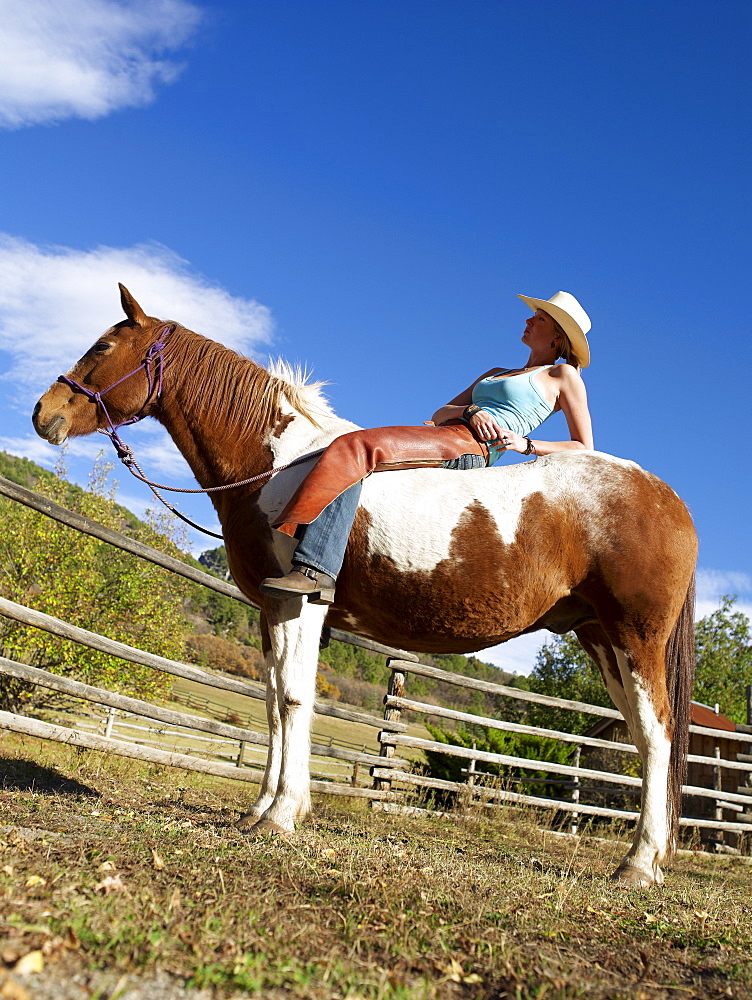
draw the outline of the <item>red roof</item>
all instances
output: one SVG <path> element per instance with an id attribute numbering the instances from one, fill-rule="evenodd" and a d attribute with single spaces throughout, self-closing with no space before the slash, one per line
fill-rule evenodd
<path id="1" fill-rule="evenodd" d="M 691 704 L 691 724 L 699 726 L 732 732 L 736 732 L 736 724 L 724 715 L 719 713 L 717 714 L 709 707 L 693 701 Z"/>

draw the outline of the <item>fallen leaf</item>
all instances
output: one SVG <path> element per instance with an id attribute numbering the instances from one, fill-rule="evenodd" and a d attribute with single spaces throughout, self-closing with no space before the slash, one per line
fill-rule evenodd
<path id="1" fill-rule="evenodd" d="M 452 958 L 447 966 L 441 968 L 441 970 L 449 981 L 458 983 L 462 981 L 463 974 L 463 969 L 459 962 Z"/>
<path id="2" fill-rule="evenodd" d="M 104 872 L 108 871 L 112 871 L 115 869 L 115 865 L 111 861 L 106 861 L 99 865 L 96 871 Z"/>
<path id="3" fill-rule="evenodd" d="M 705 910 L 694 910 L 693 915 L 698 919 L 704 922 L 710 917 L 710 913 Z"/>
<path id="4" fill-rule="evenodd" d="M 482 983 L 481 977 L 476 973 L 469 973 L 471 974 L 462 977 L 462 982 L 469 985 Z"/>
<path id="5" fill-rule="evenodd" d="M 6 865 L 2 867 L 3 874 L 4 873 L 7 875 L 12 877 L 14 874 L 14 869 L 12 865 Z"/>
<path id="6" fill-rule="evenodd" d="M 108 876 L 95 886 L 95 891 L 107 895 L 111 893 L 120 892 L 124 893 L 130 897 L 130 892 L 125 884 L 122 880 L 120 874 L 113 876 Z"/>
<path id="7" fill-rule="evenodd" d="M 0 980 L 0 997 L 3 1000 L 31 1000 L 31 995 L 26 988 L 17 981 L 11 978 L 4 979 L 4 981 Z"/>
<path id="8" fill-rule="evenodd" d="M 328 858 L 332 858 L 336 856 L 336 850 L 332 848 L 327 848 L 322 851 L 322 856 Z"/>
<path id="9" fill-rule="evenodd" d="M 645 921 L 648 923 L 658 922 L 658 917 L 651 913 L 645 913 Z"/>
<path id="10" fill-rule="evenodd" d="M 163 870 L 165 867 L 165 862 L 157 852 L 155 849 L 152 849 L 152 861 L 154 869 L 159 870 Z"/>
<path id="11" fill-rule="evenodd" d="M 38 886 L 42 886 L 46 885 L 46 880 L 40 876 L 36 875 L 32 875 L 25 881 L 25 887 L 28 888 Z"/>
<path id="12" fill-rule="evenodd" d="M 21 976 L 26 976 L 35 973 L 39 973 L 43 971 L 44 965 L 43 955 L 41 950 L 35 950 L 28 953 L 17 961 L 13 968 L 14 973 Z"/>
<path id="13" fill-rule="evenodd" d="M 6 966 L 12 966 L 21 957 L 23 952 L 20 944 L 9 943 L 0 948 L 0 959 Z"/>

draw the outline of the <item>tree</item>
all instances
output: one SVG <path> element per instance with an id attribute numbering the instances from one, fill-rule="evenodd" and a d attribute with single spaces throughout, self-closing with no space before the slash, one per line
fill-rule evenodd
<path id="1" fill-rule="evenodd" d="M 199 556 L 198 561 L 205 570 L 219 577 L 228 581 L 232 579 L 229 568 L 225 546 L 221 545 L 215 549 L 203 551 Z"/>
<path id="2" fill-rule="evenodd" d="M 226 673 L 259 680 L 260 673 L 259 668 L 263 659 L 261 652 L 253 647 L 236 643 L 217 635 L 203 634 L 189 636 L 186 642 L 186 658 L 191 662 Z"/>
<path id="3" fill-rule="evenodd" d="M 612 706 L 598 667 L 582 648 L 573 633 L 567 633 L 546 643 L 538 653 L 535 666 L 529 677 L 529 690 L 546 695 L 598 705 Z M 591 714 L 531 703 L 526 717 L 530 723 L 540 727 L 581 734 L 592 726 L 595 720 Z"/>
<path id="4" fill-rule="evenodd" d="M 721 607 L 698 621 L 695 626 L 696 648 L 696 670 L 693 696 L 695 700 L 711 706 L 718 704 L 722 712 L 737 723 L 746 723 L 746 686 L 752 683 L 752 634 L 749 620 L 745 614 L 735 609 L 736 596 L 726 595 L 721 598 Z"/>

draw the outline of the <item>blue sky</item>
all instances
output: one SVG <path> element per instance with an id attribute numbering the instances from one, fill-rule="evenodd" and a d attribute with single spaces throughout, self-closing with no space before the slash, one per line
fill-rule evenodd
<path id="1" fill-rule="evenodd" d="M 478 0 L 204 0 L 5 0 L 0 27 L 0 333 L 0 448 L 51 466 L 57 453 L 34 436 L 28 417 L 36 397 L 120 314 L 116 281 L 124 281 L 148 312 L 177 319 L 262 361 L 270 354 L 306 364 L 323 381 L 337 412 L 361 424 L 419 423 L 489 367 L 521 365 L 527 356 L 519 341 L 527 312 L 516 293 L 547 298 L 561 288 L 576 294 L 592 317 L 592 366 L 585 372 L 598 449 L 635 460 L 666 480 L 689 504 L 700 534 L 700 612 L 730 590 L 752 611 L 749 382 L 750 168 L 749 60 L 752 6 L 740 0 L 513 2 Z M 186 486 L 188 476 L 160 429 L 154 425 L 128 432 L 148 472 Z M 100 439 L 74 442 L 68 457 L 71 477 L 84 483 Z M 526 639 L 487 658 L 527 672 L 537 639 Z M 146 489 L 120 475 L 120 498 L 139 513 L 150 502 Z M 185 501 L 189 514 L 217 527 L 208 500 Z M 540 436 L 565 437 L 563 418 L 556 417 Z M 194 536 L 195 551 L 214 544 Z"/>

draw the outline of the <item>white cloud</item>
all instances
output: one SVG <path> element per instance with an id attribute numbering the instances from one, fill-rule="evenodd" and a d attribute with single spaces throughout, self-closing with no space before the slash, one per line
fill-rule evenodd
<path id="1" fill-rule="evenodd" d="M 186 262 L 167 248 L 153 243 L 124 248 L 102 246 L 86 252 L 65 247 L 40 246 L 0 233 L 0 348 L 13 356 L 13 366 L 3 377 L 29 393 L 21 401 L 25 407 L 32 396 L 36 398 L 60 372 L 67 371 L 103 330 L 123 318 L 117 283 L 123 281 L 149 315 L 175 320 L 245 354 L 252 354 L 256 346 L 270 342 L 273 326 L 269 309 L 253 300 L 237 298 L 192 272 Z"/>
<path id="2" fill-rule="evenodd" d="M 152 101 L 156 84 L 172 82 L 183 68 L 167 55 L 183 46 L 194 33 L 202 16 L 199 8 L 186 0 L 3 0 L 0 22 L 0 126 L 12 128 L 35 124 L 55 122 L 72 117 L 96 119 L 124 107 L 141 106 Z"/>
<path id="3" fill-rule="evenodd" d="M 749 573 L 741 571 L 729 571 L 701 569 L 697 573 L 697 585 L 695 619 L 700 619 L 712 613 L 719 608 L 722 596 L 735 595 L 739 598 L 734 605 L 734 610 L 741 612 L 752 620 L 752 577 Z"/>
<path id="4" fill-rule="evenodd" d="M 38 437 L 20 437 L 0 436 L 0 450 L 32 461 L 48 468 L 54 465 L 56 456 L 59 455 L 59 449 L 55 449 Z"/>
<path id="5" fill-rule="evenodd" d="M 725 571 L 700 569 L 697 573 L 697 601 L 702 603 L 713 602 L 717 604 L 721 596 L 729 594 L 752 594 L 752 576 L 748 573 L 740 571 Z"/>

